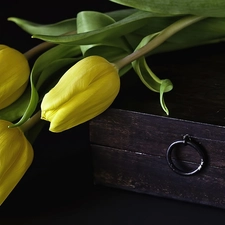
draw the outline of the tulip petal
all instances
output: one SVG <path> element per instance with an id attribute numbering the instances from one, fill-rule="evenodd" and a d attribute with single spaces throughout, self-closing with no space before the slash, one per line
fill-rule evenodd
<path id="1" fill-rule="evenodd" d="M 60 132 L 71 128 L 87 121 L 98 115 L 108 108 L 114 100 L 119 91 L 120 85 L 120 80 L 117 68 L 102 57 L 98 56 L 91 56 L 86 58 L 85 58 L 77 63 L 65 73 L 53 89 L 48 92 L 44 97 L 41 105 L 42 113 L 42 119 L 50 121 L 50 131 L 55 132 Z"/>
<path id="2" fill-rule="evenodd" d="M 11 104 L 20 97 L 25 90 L 29 79 L 30 70 L 28 62 L 24 55 L 18 51 L 14 49 L 4 45 L 0 45 L 0 62 L 3 62 L 1 66 L 0 73 L 1 73 L 0 80 L 0 109 L 2 109 L 10 105 Z"/>
<path id="3" fill-rule="evenodd" d="M 78 62 L 73 66 L 61 77 L 59 81 L 51 91 L 45 95 L 45 108 L 51 108 L 52 110 L 56 109 L 69 100 L 73 96 L 81 92 L 85 91 L 90 84 L 102 76 L 99 72 L 99 68 L 104 71 L 103 75 L 113 68 L 113 65 L 109 66 L 110 63 L 104 59 L 105 60 L 99 60 L 103 57 L 94 56 L 90 56 Z M 112 70 L 117 71 L 117 69 L 115 68 Z M 55 96 L 60 96 L 60 99 Z"/>
<path id="4" fill-rule="evenodd" d="M 53 132 L 61 132 L 62 130 L 66 130 L 83 123 L 93 118 L 101 113 L 107 109 L 111 105 L 115 98 L 118 93 L 119 89 L 118 89 L 115 84 L 115 88 L 107 87 L 107 85 L 111 85 L 108 81 L 108 77 L 106 77 L 104 81 L 97 87 L 94 85 L 90 86 L 85 92 L 78 94 L 64 104 L 57 110 L 50 112 L 53 116 L 48 117 L 48 111 L 43 113 L 47 118 L 51 118 L 50 120 L 51 122 L 49 130 Z M 120 80 L 111 80 L 110 83 L 118 83 Z M 103 85 L 105 88 L 104 90 L 102 89 Z"/>
<path id="5" fill-rule="evenodd" d="M 21 179 L 31 164 L 33 160 L 33 149 L 31 145 L 26 138 L 23 133 L 19 128 L 8 128 L 8 126 L 12 124 L 8 121 L 0 120 L 0 141 L 1 145 L 0 152 L 0 206 L 5 200 Z"/>
<path id="6" fill-rule="evenodd" d="M 8 95 L 7 99 L 4 99 L 1 103 L 1 105 L 2 109 L 7 108 L 5 107 L 9 106 L 9 103 L 11 103 L 10 106 L 13 103 L 18 99 L 18 96 L 20 96 L 24 93 L 24 89 L 25 90 L 27 86 L 27 82 L 25 83 L 21 86 L 21 87 L 16 90 L 14 91 L 16 92 L 11 92 L 11 95 Z"/>

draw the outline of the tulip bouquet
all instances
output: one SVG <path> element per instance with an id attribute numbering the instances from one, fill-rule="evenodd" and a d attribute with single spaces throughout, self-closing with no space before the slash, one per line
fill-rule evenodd
<path id="1" fill-rule="evenodd" d="M 118 95 L 120 88 L 120 78 L 133 69 L 146 87 L 155 92 L 159 92 L 159 103 L 167 116 L 169 112 L 164 100 L 164 93 L 171 91 L 174 86 L 169 79 L 159 78 L 150 68 L 146 59 L 150 55 L 223 41 L 225 37 L 225 0 L 207 0 L 203 1 L 181 0 L 110 0 L 124 7 L 123 9 L 104 13 L 95 11 L 80 11 L 75 18 L 71 18 L 52 24 L 40 24 L 28 21 L 23 18 L 11 17 L 7 19 L 13 22 L 34 38 L 41 39 L 41 43 L 23 54 L 5 45 L 0 45 L 0 58 L 2 65 L 0 79 L 0 141 L 1 145 L 0 152 L 0 205 L 2 204 L 30 166 L 34 155 L 32 144 L 45 123 L 50 123 L 49 130 L 53 132 L 62 132 L 90 120 L 107 109 Z M 30 63 L 30 59 L 35 59 L 34 63 Z"/>

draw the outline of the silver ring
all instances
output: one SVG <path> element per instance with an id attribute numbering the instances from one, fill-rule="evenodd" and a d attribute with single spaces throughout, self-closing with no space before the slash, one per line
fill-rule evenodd
<path id="1" fill-rule="evenodd" d="M 183 136 L 183 140 L 176 141 L 171 144 L 168 148 L 166 154 L 166 158 L 170 168 L 175 172 L 178 174 L 186 176 L 193 175 L 200 171 L 205 165 L 206 158 L 206 154 L 202 146 L 191 140 L 188 135 Z M 200 157 L 200 162 L 197 168 L 195 169 L 190 171 L 186 171 L 177 167 L 172 159 L 172 153 L 178 146 L 179 145 L 183 145 L 187 146 L 188 145 L 192 147 L 192 148 L 196 150 Z"/>

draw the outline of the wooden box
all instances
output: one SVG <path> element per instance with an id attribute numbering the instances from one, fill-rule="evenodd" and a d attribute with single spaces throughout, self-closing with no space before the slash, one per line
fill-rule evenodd
<path id="1" fill-rule="evenodd" d="M 137 75 L 130 73 L 121 78 L 121 91 L 114 103 L 110 108 L 90 122 L 90 134 L 91 150 L 94 173 L 94 180 L 96 184 L 104 185 L 142 193 L 184 201 L 225 208 L 225 65 L 224 61 L 225 55 L 225 43 L 219 43 L 173 52 L 156 55 L 149 58 L 148 62 L 153 71 L 161 78 L 170 78 L 174 85 L 174 89 L 170 92 L 165 94 L 165 100 L 170 112 L 169 116 L 165 115 L 159 104 L 159 94 L 151 92 L 141 83 Z M 175 167 L 178 171 L 171 167 L 171 163 Z M 168 149 L 171 151 L 168 156 Z"/>

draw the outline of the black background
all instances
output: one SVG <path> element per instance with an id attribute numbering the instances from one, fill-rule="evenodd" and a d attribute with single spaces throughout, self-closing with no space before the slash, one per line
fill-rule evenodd
<path id="1" fill-rule="evenodd" d="M 37 140 L 34 145 L 35 158 L 33 163 L 21 181 L 0 208 L 0 225 L 12 224 L 17 225 L 48 225 L 53 224 L 58 225 L 75 225 L 98 224 L 106 225 L 133 224 L 137 225 L 152 224 L 199 224 L 203 225 L 210 224 L 223 224 L 225 219 L 225 211 L 211 207 L 192 204 L 120 190 L 103 187 L 94 186 L 92 180 L 92 175 L 91 160 L 89 151 L 88 134 L 88 125 L 87 123 L 60 134 L 53 134 L 48 131 L 48 124 L 45 128 Z M 88 10 L 95 10 L 103 12 L 114 10 L 122 7 L 106 0 L 90 1 L 85 0 L 81 1 L 44 1 L 5 1 L 0 3 L 0 43 L 8 45 L 24 52 L 40 41 L 33 39 L 13 23 L 7 21 L 8 16 L 18 17 L 36 22 L 45 24 L 58 22 L 58 21 L 76 16 L 79 11 Z"/>

